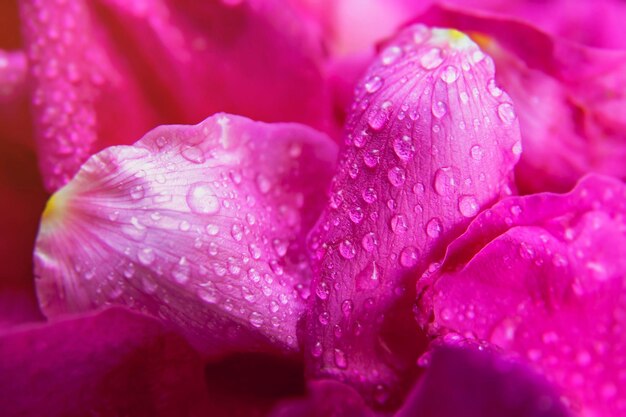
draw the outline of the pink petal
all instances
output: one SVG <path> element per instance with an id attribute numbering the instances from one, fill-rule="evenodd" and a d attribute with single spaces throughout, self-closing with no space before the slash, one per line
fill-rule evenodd
<path id="1" fill-rule="evenodd" d="M 626 375 L 623 371 L 626 361 L 625 311 L 626 307 L 626 187 L 620 181 L 593 176 L 585 179 L 570 193 L 564 195 L 546 194 L 509 198 L 483 213 L 471 224 L 467 232 L 450 246 L 441 269 L 429 277 L 418 282 L 419 308 L 418 318 L 434 336 L 442 336 L 449 333 L 491 342 L 529 361 L 563 392 L 575 413 L 586 416 L 619 416 L 626 410 Z"/>
<path id="2" fill-rule="evenodd" d="M 308 393 L 305 398 L 286 401 L 277 404 L 272 413 L 269 414 L 270 417 L 373 417 L 374 413 L 368 409 L 360 395 L 353 389 L 349 386 L 339 382 L 331 380 L 310 381 Z"/>
<path id="3" fill-rule="evenodd" d="M 95 315 L 15 330 L 0 335 L 0 408 L 4 416 L 80 416 L 87 415 L 110 416 L 128 415 L 139 416 L 182 416 L 211 415 L 204 379 L 202 363 L 196 353 L 178 336 L 165 330 L 154 320 L 120 309 L 113 309 Z"/>
<path id="4" fill-rule="evenodd" d="M 114 0 L 54 2 L 27 0 L 21 3 L 23 27 L 30 63 L 30 75 L 33 82 L 33 106 L 42 172 L 49 190 L 56 190 L 70 179 L 89 155 L 111 144 L 127 144 L 151 128 L 164 123 L 197 123 L 208 115 L 220 111 L 228 111 L 267 121 L 299 121 L 326 128 L 330 110 L 320 68 L 322 52 L 317 36 L 304 25 L 292 25 L 300 17 L 278 0 L 258 0 L 240 3 L 154 0 L 146 1 L 120 1 Z"/>
<path id="5" fill-rule="evenodd" d="M 519 129 L 513 108 L 506 94 L 492 95 L 487 88 L 493 78 L 493 63 L 464 35 L 458 32 L 415 25 L 408 28 L 386 45 L 357 88 L 356 100 L 348 119 L 346 141 L 339 172 L 333 181 L 329 205 L 311 235 L 310 243 L 316 276 L 308 324 L 307 352 L 312 375 L 331 376 L 358 386 L 367 399 L 391 407 L 412 372 L 421 341 L 407 336 L 415 326 L 411 311 L 416 274 L 443 253 L 448 242 L 461 233 L 472 217 L 498 199 L 501 193 L 509 192 L 508 183 L 519 152 Z"/>
<path id="6" fill-rule="evenodd" d="M 308 264 L 304 251 L 304 237 L 326 202 L 323 195 L 335 166 L 336 146 L 328 137 L 300 124 L 266 124 L 235 116 L 218 114 L 195 126 L 162 126 L 150 132 L 133 146 L 111 147 L 91 158 L 82 168 L 74 180 L 52 197 L 43 216 L 35 256 L 37 287 L 44 312 L 49 316 L 90 309 L 109 304 L 120 304 L 155 315 L 181 329 L 195 346 L 209 355 L 233 350 L 296 350 L 296 324 L 303 307 L 302 297 L 308 294 Z"/>
<path id="7" fill-rule="evenodd" d="M 581 176 L 589 172 L 596 172 L 626 178 L 626 166 L 623 162 L 626 157 L 626 117 L 621 110 L 626 103 L 623 85 L 626 85 L 626 52 L 598 50 L 571 43 L 559 38 L 553 38 L 527 24 L 506 18 L 466 13 L 443 7 L 435 7 L 417 20 L 430 24 L 447 25 L 469 32 L 478 32 L 484 48 L 495 60 L 497 69 L 497 81 L 511 94 L 519 113 L 524 150 L 516 175 L 520 188 L 528 192 L 569 190 Z"/>
<path id="8" fill-rule="evenodd" d="M 545 381 L 525 366 L 494 354 L 472 349 L 455 349 L 444 347 L 436 350 L 432 357 L 430 365 L 422 380 L 415 386 L 401 410 L 394 416 L 399 417 L 409 417 L 413 416 L 428 417 L 564 417 L 568 415 L 559 398 Z"/>

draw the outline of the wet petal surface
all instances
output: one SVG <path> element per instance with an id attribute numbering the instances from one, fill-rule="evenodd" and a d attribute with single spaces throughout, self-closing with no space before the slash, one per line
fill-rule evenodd
<path id="1" fill-rule="evenodd" d="M 67 182 L 90 155 L 110 144 L 129 144 L 148 130 L 165 123 L 196 123 L 217 111 L 227 111 L 266 121 L 293 121 L 306 122 L 317 127 L 327 127 L 327 96 L 319 67 L 323 53 L 315 32 L 307 30 L 306 24 L 292 25 L 293 21 L 304 21 L 281 1 L 209 2 L 155 0 L 145 1 L 102 0 L 93 2 L 78 0 L 69 2 L 29 0 L 20 3 L 25 45 L 28 53 L 30 78 L 33 83 L 32 100 L 40 158 L 40 165 L 48 190 L 54 191 Z"/>
<path id="2" fill-rule="evenodd" d="M 108 148 L 91 158 L 73 181 L 52 197 L 44 213 L 37 243 L 35 258 L 38 292 L 44 312 L 49 316 L 90 309 L 109 304 L 121 304 L 157 316 L 181 329 L 196 347 L 209 354 L 230 350 L 266 349 L 296 350 L 296 323 L 303 308 L 303 298 L 308 297 L 309 268 L 304 249 L 304 235 L 318 216 L 324 202 L 323 193 L 335 167 L 336 147 L 328 137 L 305 126 L 294 124 L 266 124 L 220 113 L 195 126 L 163 126 L 152 131 L 134 145 Z"/>
<path id="3" fill-rule="evenodd" d="M 312 375 L 334 377 L 357 385 L 369 401 L 384 406 L 392 405 L 403 385 L 399 380 L 410 379 L 421 342 L 417 336 L 406 337 L 415 326 L 411 311 L 416 274 L 443 253 L 447 243 L 461 233 L 472 217 L 506 193 L 513 166 L 521 150 L 517 118 L 506 93 L 491 94 L 489 86 L 493 81 L 493 62 L 460 32 L 416 25 L 406 29 L 384 47 L 357 88 L 355 101 L 349 117 L 339 172 L 333 180 L 328 207 L 309 238 L 316 276 L 308 319 L 307 353 Z"/>
<path id="4" fill-rule="evenodd" d="M 626 235 L 626 187 L 620 181 L 596 176 L 586 178 L 570 193 L 564 195 L 542 194 L 506 199 L 478 217 L 464 234 L 451 245 L 440 270 L 418 282 L 419 320 L 437 337 L 463 337 L 487 341 L 516 354 L 539 370 L 561 390 L 574 412 L 584 416 L 617 416 L 623 414 L 626 401 L 624 365 L 626 361 L 625 315 Z"/>
<path id="5" fill-rule="evenodd" d="M 623 163 L 626 154 L 625 117 L 621 110 L 626 102 L 624 87 L 626 83 L 626 52 L 594 49 L 549 36 L 528 24 L 502 17 L 470 13 L 443 7 L 434 7 L 417 20 L 435 25 L 447 25 L 476 34 L 482 46 L 495 60 L 497 71 L 496 81 L 511 95 L 519 114 L 524 150 L 520 163 L 516 168 L 516 178 L 521 190 L 528 192 L 551 191 L 567 192 L 585 173 L 594 172 L 626 178 L 626 169 Z"/>

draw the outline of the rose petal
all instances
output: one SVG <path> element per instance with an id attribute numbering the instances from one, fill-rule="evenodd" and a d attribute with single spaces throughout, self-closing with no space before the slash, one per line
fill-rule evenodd
<path id="1" fill-rule="evenodd" d="M 214 415 L 209 407 L 200 358 L 178 335 L 165 331 L 155 320 L 120 309 L 113 309 L 94 315 L 11 331 L 0 335 L 0 408 L 5 416 L 51 416 L 88 415 L 111 416 L 115 415 L 158 416 Z"/>
<path id="2" fill-rule="evenodd" d="M 271 417 L 371 417 L 374 415 L 367 407 L 359 394 L 349 386 L 339 382 L 331 380 L 320 380 L 318 381 L 312 381 L 309 385 L 309 390 L 307 397 L 302 399 L 296 399 L 279 403 L 269 415 Z"/>
<path id="3" fill-rule="evenodd" d="M 626 100 L 623 87 L 626 83 L 626 52 L 597 50 L 552 37 L 522 22 L 495 16 L 473 14 L 439 6 L 431 9 L 417 20 L 430 24 L 449 25 L 465 31 L 476 32 L 484 48 L 495 60 L 497 69 L 497 80 L 509 92 L 515 103 L 520 119 L 524 150 L 516 175 L 520 188 L 528 192 L 569 190 L 581 176 L 589 172 L 598 172 L 626 179 L 626 165 L 622 163 L 626 156 L 625 115 L 619 109 L 624 107 Z"/>
<path id="4" fill-rule="evenodd" d="M 509 192 L 508 182 L 519 151 L 519 132 L 515 112 L 506 94 L 493 95 L 487 90 L 493 78 L 493 63 L 464 35 L 459 32 L 416 25 L 406 29 L 384 48 L 358 87 L 355 102 L 347 124 L 346 144 L 339 172 L 333 183 L 329 204 L 309 239 L 316 275 L 308 323 L 307 351 L 312 374 L 319 376 L 332 376 L 359 386 L 367 399 L 374 402 L 375 392 L 389 391 L 389 395 L 378 395 L 391 407 L 403 385 L 399 380 L 410 379 L 421 340 L 406 338 L 414 326 L 411 310 L 415 275 L 443 253 L 447 243 L 461 233 L 472 217 L 499 198 L 500 193 Z"/>
<path id="5" fill-rule="evenodd" d="M 626 409 L 626 374 L 622 371 L 626 362 L 625 312 L 626 306 L 626 187 L 619 181 L 601 177 L 587 177 L 570 193 L 564 195 L 544 194 L 509 198 L 479 216 L 470 226 L 467 232 L 451 245 L 441 269 L 432 276 L 417 283 L 420 298 L 418 319 L 430 329 L 431 335 L 442 336 L 449 332 L 488 341 L 529 360 L 560 388 L 567 397 L 573 410 L 580 415 L 622 415 Z"/>
<path id="6" fill-rule="evenodd" d="M 564 417 L 568 415 L 558 397 L 544 380 L 524 365 L 505 359 L 493 353 L 482 352 L 477 350 L 444 347 L 435 350 L 429 367 L 423 378 L 412 391 L 403 407 L 395 416 L 400 417 L 418 416 L 423 417 L 494 417 L 498 416 L 519 417 Z"/>
<path id="7" fill-rule="evenodd" d="M 37 287 L 44 312 L 50 316 L 89 309 L 111 303 L 125 305 L 158 316 L 182 329 L 196 347 L 209 354 L 241 349 L 296 349 L 295 327 L 308 291 L 308 265 L 304 251 L 304 237 L 325 202 L 323 194 L 335 166 L 336 146 L 328 137 L 300 124 L 266 124 L 220 113 L 195 126 L 163 126 L 152 131 L 134 145 L 108 148 L 89 160 L 73 181 L 52 197 L 43 216 L 35 255 Z"/>
<path id="8" fill-rule="evenodd" d="M 127 144 L 151 128 L 163 123 L 196 123 L 208 115 L 220 111 L 228 111 L 268 121 L 302 121 L 318 127 L 327 127 L 329 114 L 328 95 L 323 83 L 320 67 L 322 53 L 317 37 L 303 25 L 292 25 L 299 17 L 280 1 L 262 0 L 240 3 L 154 0 L 146 1 L 119 1 L 115 0 L 55 2 L 28 0 L 21 3 L 21 11 L 33 85 L 33 106 L 42 172 L 49 190 L 55 190 L 67 182 L 89 155 L 111 144 Z"/>

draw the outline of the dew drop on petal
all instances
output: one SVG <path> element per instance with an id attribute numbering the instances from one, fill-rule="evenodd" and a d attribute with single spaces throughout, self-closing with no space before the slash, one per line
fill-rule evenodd
<path id="1" fill-rule="evenodd" d="M 342 256 L 346 259 L 353 259 L 356 254 L 356 249 L 352 242 L 351 241 L 346 239 L 346 240 L 342 241 L 339 246 L 339 251 Z"/>
<path id="2" fill-rule="evenodd" d="M 441 50 L 438 48 L 433 48 L 426 52 L 420 59 L 420 63 L 424 69 L 430 70 L 438 67 L 443 61 L 441 54 Z"/>
<path id="3" fill-rule="evenodd" d="M 377 240 L 376 236 L 374 232 L 370 232 L 366 234 L 365 234 L 361 242 L 362 246 L 365 251 L 370 252 L 374 251 L 377 245 Z"/>
<path id="4" fill-rule="evenodd" d="M 407 246 L 401 251 L 399 259 L 400 263 L 403 267 L 409 268 L 413 267 L 418 264 L 419 258 L 419 252 L 417 248 L 413 246 Z"/>
<path id="5" fill-rule="evenodd" d="M 394 167 L 388 170 L 388 179 L 391 185 L 395 187 L 401 187 L 404 183 L 406 179 L 406 173 L 404 169 L 400 167 Z"/>
<path id="6" fill-rule="evenodd" d="M 155 256 L 154 252 L 152 248 L 144 248 L 140 250 L 139 250 L 137 254 L 137 257 L 139 261 L 142 265 L 147 266 L 151 264 L 155 260 Z"/>
<path id="7" fill-rule="evenodd" d="M 362 193 L 362 197 L 365 202 L 369 204 L 374 204 L 377 200 L 377 194 L 375 190 L 375 189 L 371 188 L 366 188 Z"/>
<path id="8" fill-rule="evenodd" d="M 484 152 L 483 148 L 479 145 L 475 145 L 470 148 L 470 154 L 473 160 L 480 161 L 484 156 Z"/>
<path id="9" fill-rule="evenodd" d="M 384 50 L 381 54 L 381 60 L 382 64 L 386 66 L 392 64 L 398 60 L 402 55 L 402 49 L 397 46 L 390 46 Z"/>
<path id="10" fill-rule="evenodd" d="M 465 195 L 459 198 L 459 202 L 458 204 L 460 213 L 466 217 L 472 217 L 476 215 L 479 210 L 479 206 L 475 196 Z"/>
<path id="11" fill-rule="evenodd" d="M 458 70 L 455 66 L 450 65 L 445 67 L 440 76 L 443 81 L 449 84 L 453 83 L 454 82 L 458 79 L 459 75 L 459 71 Z"/>
<path id="12" fill-rule="evenodd" d="M 372 261 L 362 270 L 356 275 L 356 281 L 358 288 L 365 290 L 370 290 L 378 288 L 381 280 L 379 267 L 377 263 Z"/>
<path id="13" fill-rule="evenodd" d="M 426 232 L 428 236 L 432 238 L 436 238 L 440 236 L 442 230 L 442 226 L 441 221 L 437 218 L 431 218 L 433 219 L 429 220 L 426 226 Z"/>
<path id="14" fill-rule="evenodd" d="M 393 142 L 393 147 L 394 151 L 398 158 L 404 162 L 407 162 L 413 158 L 415 152 L 415 148 L 413 144 L 410 136 L 404 135 L 395 138 Z"/>
<path id="15" fill-rule="evenodd" d="M 334 349 L 334 361 L 336 366 L 340 369 L 345 369 L 347 366 L 347 360 L 345 354 L 342 350 L 338 349 Z"/>
<path id="16" fill-rule="evenodd" d="M 441 118 L 445 115 L 447 111 L 447 107 L 446 104 L 441 101 L 438 101 L 432 104 L 432 114 L 437 118 Z"/>
<path id="17" fill-rule="evenodd" d="M 511 103 L 503 103 L 498 106 L 497 111 L 498 115 L 500 119 L 504 124 L 509 125 L 515 120 L 516 116 L 515 112 Z"/>
<path id="18" fill-rule="evenodd" d="M 364 85 L 365 89 L 368 93 L 374 93 L 379 90 L 382 86 L 383 85 L 383 81 L 381 77 L 377 76 L 374 76 L 366 80 Z"/>
<path id="19" fill-rule="evenodd" d="M 213 214 L 219 211 L 220 206 L 219 204 L 219 200 L 215 195 L 209 183 L 198 182 L 190 186 L 186 198 L 187 203 L 191 211 L 201 214 Z"/>

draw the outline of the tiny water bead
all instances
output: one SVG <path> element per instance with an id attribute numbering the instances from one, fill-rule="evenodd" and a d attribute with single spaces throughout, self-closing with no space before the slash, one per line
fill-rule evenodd
<path id="1" fill-rule="evenodd" d="M 203 150 L 195 146 L 185 146 L 181 152 L 182 156 L 187 160 L 193 163 L 197 164 L 201 164 L 205 162 L 206 158 Z"/>
<path id="2" fill-rule="evenodd" d="M 404 162 L 410 161 L 413 157 L 415 153 L 415 147 L 411 137 L 407 135 L 403 135 L 395 138 L 393 142 L 393 147 L 394 151 L 398 158 Z"/>
<path id="3" fill-rule="evenodd" d="M 388 101 L 385 101 L 377 108 L 373 110 L 369 113 L 368 120 L 368 124 L 372 130 L 378 131 L 382 129 L 390 118 L 390 114 L 392 107 L 392 102 Z"/>
<path id="4" fill-rule="evenodd" d="M 475 197 L 468 195 L 464 195 L 459 198 L 459 210 L 462 215 L 466 217 L 474 217 L 478 213 L 479 209 L 479 205 Z"/>
<path id="5" fill-rule="evenodd" d="M 437 218 L 431 218 L 426 225 L 426 232 L 428 236 L 432 238 L 436 238 L 439 237 L 442 231 L 442 226 L 441 222 L 442 221 Z"/>
<path id="6" fill-rule="evenodd" d="M 444 167 L 439 169 L 435 172 L 434 181 L 433 185 L 436 192 L 440 195 L 446 195 L 452 193 L 454 193 L 460 184 L 460 177 L 461 175 L 459 169 L 454 167 Z"/>
<path id="7" fill-rule="evenodd" d="M 212 186 L 208 183 L 203 182 L 199 182 L 190 186 L 186 198 L 187 204 L 192 212 L 203 214 L 214 214 L 218 212 L 220 208 L 220 203 L 218 198 L 214 194 Z"/>
<path id="8" fill-rule="evenodd" d="M 366 81 L 364 85 L 365 90 L 369 93 L 374 93 L 378 91 L 383 85 L 383 81 L 381 77 L 377 76 L 373 76 Z"/>
<path id="9" fill-rule="evenodd" d="M 366 252 L 373 252 L 378 244 L 376 236 L 374 232 L 369 232 L 363 236 L 361 243 L 363 248 Z"/>
<path id="10" fill-rule="evenodd" d="M 458 70 L 455 66 L 449 65 L 445 67 L 440 76 L 443 81 L 449 84 L 451 84 L 455 82 L 459 77 L 459 72 Z"/>
<path id="11" fill-rule="evenodd" d="M 419 258 L 419 251 L 416 247 L 412 246 L 407 246 L 401 251 L 399 259 L 400 263 L 403 267 L 409 268 L 413 267 L 418 264 Z"/>
<path id="12" fill-rule="evenodd" d="M 374 261 L 372 261 L 362 270 L 357 274 L 356 278 L 356 282 L 359 289 L 366 290 L 372 290 L 378 288 L 380 285 L 381 276 L 381 272 L 378 264 Z"/>
<path id="13" fill-rule="evenodd" d="M 395 187 L 401 187 L 404 183 L 406 179 L 406 173 L 404 169 L 396 166 L 396 167 L 391 168 L 388 172 L 388 179 L 391 185 Z"/>
<path id="14" fill-rule="evenodd" d="M 500 119 L 504 124 L 508 125 L 512 124 L 517 117 L 513 108 L 512 104 L 508 103 L 503 103 L 498 106 L 497 111 L 498 115 Z"/>
<path id="15" fill-rule="evenodd" d="M 438 101 L 432 104 L 432 114 L 437 118 L 442 118 L 447 112 L 447 108 L 446 104 L 441 101 Z"/>
<path id="16" fill-rule="evenodd" d="M 397 46 L 390 46 L 384 50 L 381 54 L 381 61 L 383 65 L 387 66 L 392 64 L 396 62 L 403 54 L 402 49 Z"/>
<path id="17" fill-rule="evenodd" d="M 369 187 L 371 188 L 366 188 L 362 193 L 362 197 L 365 202 L 369 204 L 374 204 L 377 200 L 377 194 L 375 190 L 376 189 Z"/>
<path id="18" fill-rule="evenodd" d="M 440 48 L 432 48 L 423 55 L 421 56 L 420 61 L 421 66 L 425 69 L 430 70 L 436 68 L 441 65 L 443 61 L 442 52 Z"/>
<path id="19" fill-rule="evenodd" d="M 346 259 L 351 259 L 355 257 L 356 253 L 356 249 L 354 245 L 351 241 L 346 239 L 347 240 L 342 241 L 339 246 L 339 251 L 342 256 Z"/>

